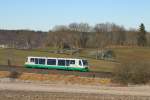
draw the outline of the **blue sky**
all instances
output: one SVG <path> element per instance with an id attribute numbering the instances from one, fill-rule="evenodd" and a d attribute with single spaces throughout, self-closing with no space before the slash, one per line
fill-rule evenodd
<path id="1" fill-rule="evenodd" d="M 29 29 L 46 31 L 50 30 L 53 26 L 65 24 L 66 25 L 73 22 L 86 22 L 92 25 L 93 25 L 97 23 L 109 22 L 113 22 L 120 25 L 124 25 L 127 28 L 131 27 L 136 28 L 138 28 L 138 25 L 142 22 L 146 25 L 146 29 L 150 31 L 150 0 L 0 0 L 0 29 Z"/>

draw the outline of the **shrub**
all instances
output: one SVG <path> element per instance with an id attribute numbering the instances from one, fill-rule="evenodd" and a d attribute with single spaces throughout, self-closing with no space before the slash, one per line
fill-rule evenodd
<path id="1" fill-rule="evenodd" d="M 22 74 L 18 72 L 19 71 L 13 70 L 10 72 L 9 78 L 17 78 Z"/>
<path id="2" fill-rule="evenodd" d="M 125 84 L 131 83 L 134 84 L 145 84 L 149 82 L 150 80 L 150 64 L 146 62 L 133 61 L 131 62 L 126 63 L 122 63 L 116 68 L 115 68 L 114 72 L 115 78 L 114 78 L 115 80 Z"/>

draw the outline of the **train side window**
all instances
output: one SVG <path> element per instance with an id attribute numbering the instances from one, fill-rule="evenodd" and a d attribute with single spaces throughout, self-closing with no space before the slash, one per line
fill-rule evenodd
<path id="1" fill-rule="evenodd" d="M 82 60 L 84 66 L 88 66 L 88 61 L 86 60 Z"/>
<path id="2" fill-rule="evenodd" d="M 66 66 L 69 66 L 70 64 L 70 60 L 66 60 Z"/>
<path id="3" fill-rule="evenodd" d="M 58 60 L 58 65 L 61 66 L 65 66 L 65 60 Z"/>
<path id="4" fill-rule="evenodd" d="M 56 59 L 47 59 L 47 65 L 56 65 Z"/>
<path id="5" fill-rule="evenodd" d="M 35 59 L 34 58 L 30 58 L 30 62 L 34 62 Z"/>
<path id="6" fill-rule="evenodd" d="M 39 59 L 39 64 L 43 64 L 44 66 L 45 62 L 45 59 Z"/>
<path id="7" fill-rule="evenodd" d="M 82 66 L 82 63 L 80 59 L 79 61 L 79 65 Z"/>
<path id="8" fill-rule="evenodd" d="M 38 58 L 35 58 L 35 64 L 38 64 L 39 60 L 38 62 Z"/>
<path id="9" fill-rule="evenodd" d="M 75 60 L 70 60 L 70 64 L 75 64 Z"/>

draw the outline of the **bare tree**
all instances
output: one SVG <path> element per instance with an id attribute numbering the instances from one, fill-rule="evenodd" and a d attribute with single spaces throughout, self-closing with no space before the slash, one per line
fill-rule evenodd
<path id="1" fill-rule="evenodd" d="M 57 25 L 53 28 L 53 31 L 57 32 L 55 31 L 60 32 L 68 31 L 69 30 L 67 26 L 65 25 Z"/>
<path id="2" fill-rule="evenodd" d="M 89 24 L 87 23 L 80 23 L 78 29 L 79 32 L 89 32 L 90 28 Z"/>
<path id="3" fill-rule="evenodd" d="M 71 31 L 73 31 L 77 32 L 78 30 L 79 24 L 77 23 L 70 23 L 72 24 L 68 24 L 70 25 L 68 26 Z"/>
<path id="4" fill-rule="evenodd" d="M 131 47 L 136 46 L 137 46 L 137 37 L 138 35 L 137 30 L 133 29 L 128 29 L 130 30 L 126 31 L 126 38 L 125 45 L 129 46 L 133 46 Z"/>

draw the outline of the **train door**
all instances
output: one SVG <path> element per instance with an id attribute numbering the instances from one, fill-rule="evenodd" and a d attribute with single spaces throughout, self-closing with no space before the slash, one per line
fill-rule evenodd
<path id="1" fill-rule="evenodd" d="M 69 67 L 76 67 L 76 63 L 75 60 L 70 60 L 69 63 Z"/>

